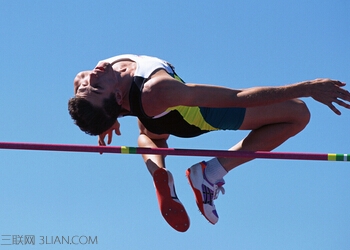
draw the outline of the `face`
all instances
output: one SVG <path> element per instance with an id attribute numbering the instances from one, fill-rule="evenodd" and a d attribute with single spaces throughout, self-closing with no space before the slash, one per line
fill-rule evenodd
<path id="1" fill-rule="evenodd" d="M 83 97 L 95 106 L 102 107 L 102 100 L 109 97 L 111 93 L 115 94 L 119 105 L 121 101 L 118 85 L 118 79 L 112 67 L 109 63 L 104 62 L 100 62 L 93 71 L 84 71 L 79 73 L 74 80 L 74 92 L 77 97 Z"/>

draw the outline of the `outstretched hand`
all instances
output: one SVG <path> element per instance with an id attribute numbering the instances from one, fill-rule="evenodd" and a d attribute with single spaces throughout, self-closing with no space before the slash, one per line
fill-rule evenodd
<path id="1" fill-rule="evenodd" d="M 113 135 L 113 132 L 114 130 L 116 135 L 121 135 L 120 128 L 120 123 L 116 120 L 114 124 L 107 130 L 103 133 L 98 136 L 98 145 L 101 146 L 106 146 L 105 139 L 106 135 L 108 136 L 107 145 L 111 144 Z"/>
<path id="2" fill-rule="evenodd" d="M 342 82 L 334 80 L 328 79 L 317 79 L 309 82 L 312 86 L 310 96 L 315 100 L 326 105 L 334 112 L 338 115 L 342 113 L 334 106 L 333 102 L 345 108 L 350 109 L 350 104 L 347 102 L 350 102 L 350 95 L 349 91 L 348 91 L 343 88 L 346 84 Z"/>

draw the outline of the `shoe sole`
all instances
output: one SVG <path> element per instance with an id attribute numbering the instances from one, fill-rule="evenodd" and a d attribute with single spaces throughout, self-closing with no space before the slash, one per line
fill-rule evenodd
<path id="1" fill-rule="evenodd" d="M 162 171 L 156 171 L 153 177 L 157 195 L 159 205 L 161 213 L 164 218 L 171 227 L 180 232 L 184 232 L 188 230 L 190 223 L 189 218 L 185 209 L 183 205 L 172 198 L 170 190 L 168 183 L 168 174 L 166 170 Z"/>

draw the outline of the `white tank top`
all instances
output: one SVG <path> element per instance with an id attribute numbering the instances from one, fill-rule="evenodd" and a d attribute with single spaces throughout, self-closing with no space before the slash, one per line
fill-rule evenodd
<path id="1" fill-rule="evenodd" d="M 131 60 L 137 63 L 137 67 L 134 76 L 138 76 L 140 77 L 147 78 L 156 70 L 161 68 L 162 69 L 166 70 L 170 74 L 174 73 L 174 72 L 171 65 L 167 62 L 158 58 L 149 56 L 145 56 L 141 55 L 141 56 L 130 54 L 123 54 L 125 55 L 120 55 L 103 60 L 101 61 L 103 62 L 107 62 L 111 64 L 124 60 Z"/>

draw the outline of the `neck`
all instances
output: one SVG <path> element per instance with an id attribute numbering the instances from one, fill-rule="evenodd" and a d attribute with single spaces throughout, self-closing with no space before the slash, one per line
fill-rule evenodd
<path id="1" fill-rule="evenodd" d="M 124 77 L 126 78 L 121 78 L 120 91 L 121 89 L 122 97 L 122 108 L 128 111 L 130 111 L 129 96 L 129 94 L 131 86 L 133 79 L 132 77 Z"/>
<path id="2" fill-rule="evenodd" d="M 136 62 L 135 62 L 127 60 L 125 61 L 120 61 L 113 64 L 113 68 L 117 76 L 117 78 L 119 82 L 118 86 L 120 90 L 122 101 L 122 108 L 128 111 L 130 111 L 129 97 L 129 93 L 131 85 L 133 81 L 134 74 L 137 66 Z"/>

